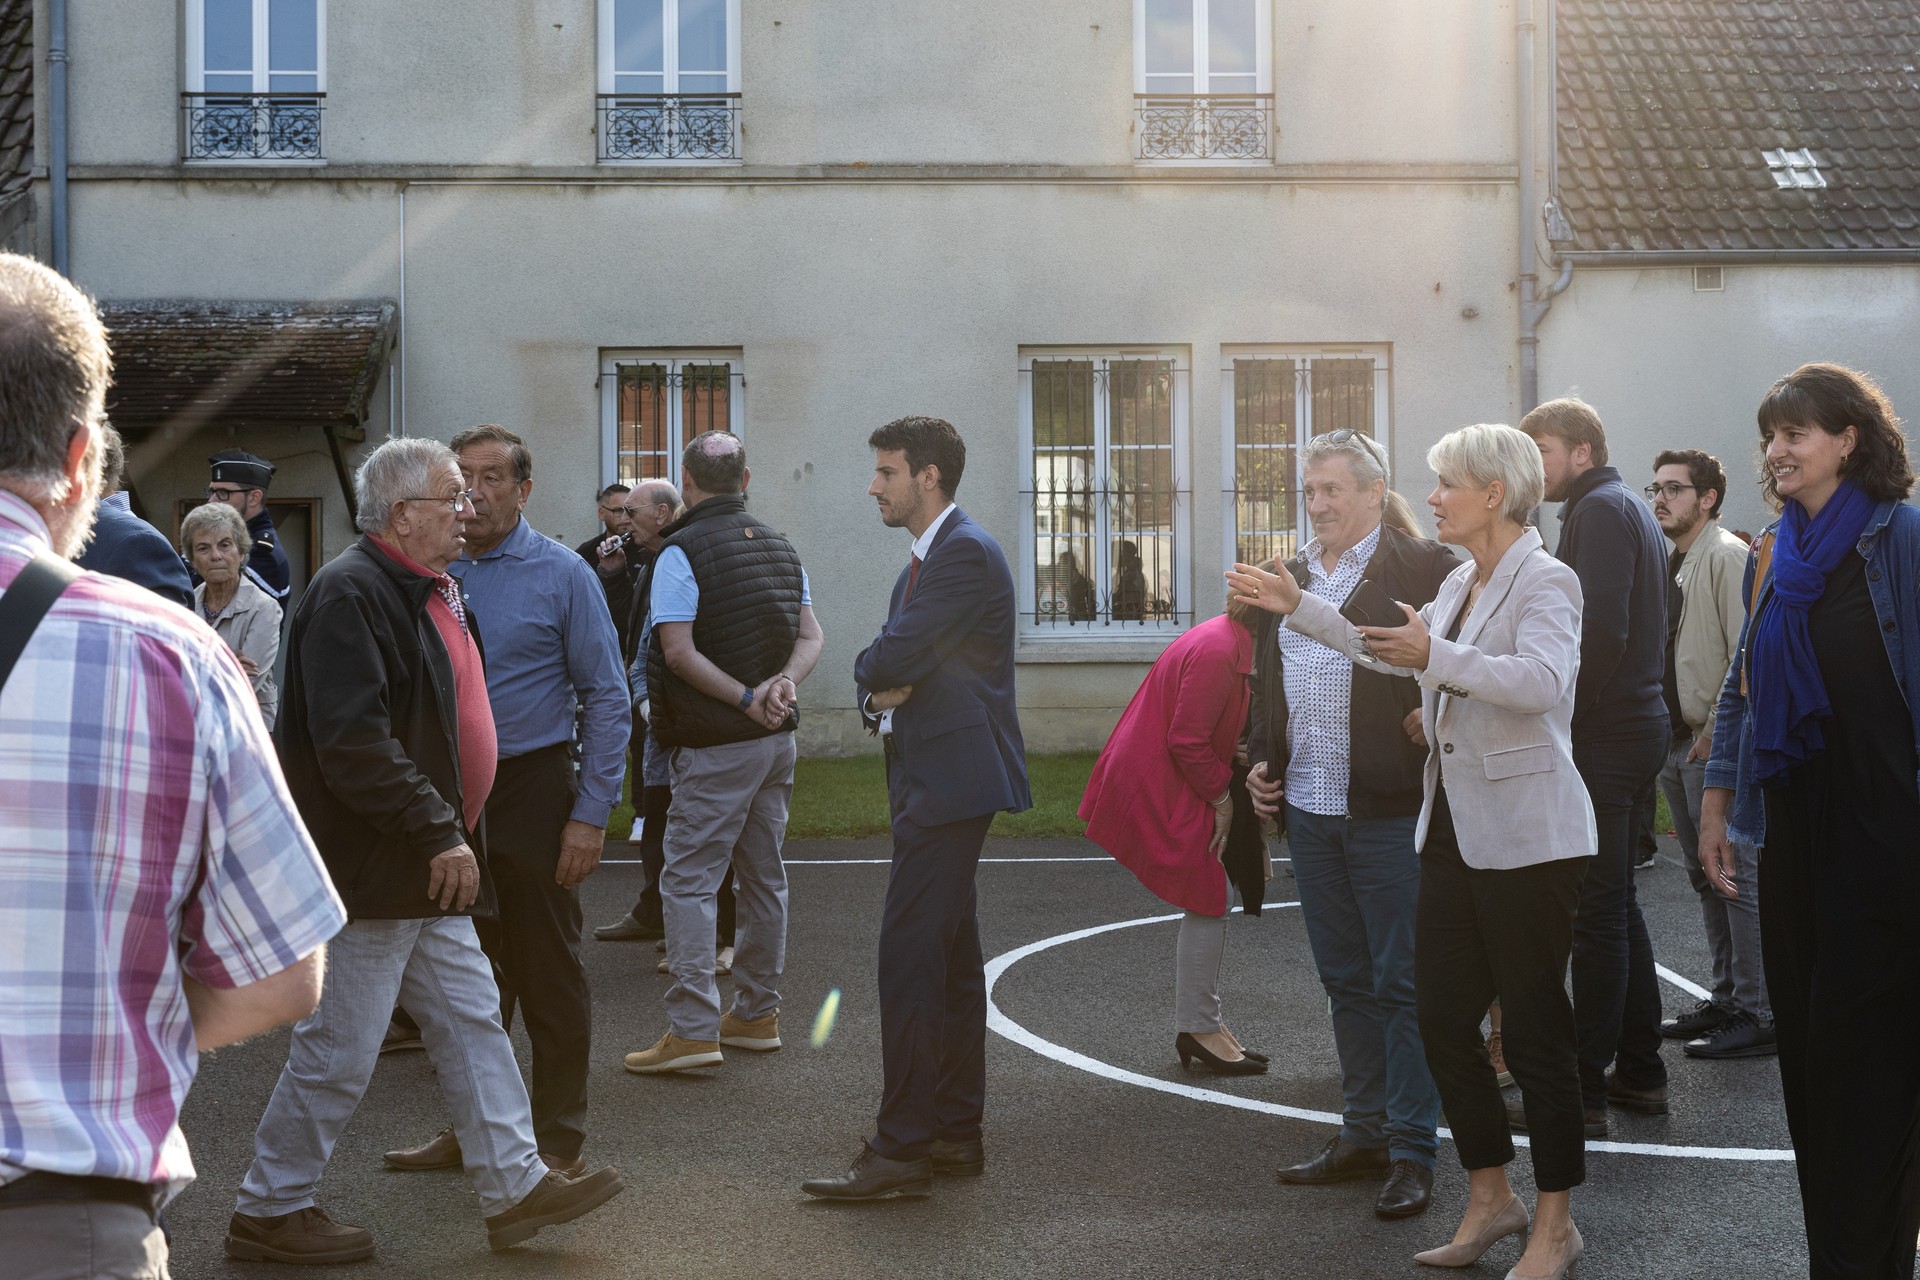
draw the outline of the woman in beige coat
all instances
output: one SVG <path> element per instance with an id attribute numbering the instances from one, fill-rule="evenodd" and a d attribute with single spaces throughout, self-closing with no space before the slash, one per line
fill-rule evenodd
<path id="1" fill-rule="evenodd" d="M 1591 804 L 1572 761 L 1570 728 L 1579 660 L 1582 596 L 1577 576 L 1545 551 L 1539 533 L 1526 523 L 1545 486 L 1535 443 L 1511 426 L 1482 424 L 1449 433 L 1427 455 L 1439 481 L 1429 498 L 1439 538 L 1473 556 L 1443 583 L 1435 600 L 1397 627 L 1352 627 L 1334 604 L 1302 592 L 1291 578 L 1239 564 L 1228 576 L 1237 593 L 1286 618 L 1286 625 L 1378 670 L 1418 677 L 1423 706 L 1407 719 L 1409 733 L 1430 744 L 1418 832 L 1423 867 L 1416 930 L 1416 998 L 1425 1052 L 1470 1185 L 1468 1209 L 1450 1244 L 1415 1255 L 1427 1266 L 1468 1267 L 1503 1237 L 1529 1231 L 1529 1217 L 1504 1174 L 1514 1155 L 1506 1111 L 1478 1025 L 1495 995 L 1502 1000 L 1507 1061 L 1523 1094 L 1539 1197 L 1525 1251 L 1510 1278 L 1565 1277 L 1584 1249 L 1570 1215 L 1570 1189 L 1584 1179 L 1584 1133 L 1572 1009 L 1564 985 L 1575 907 L 1596 836 Z"/>
<path id="2" fill-rule="evenodd" d="M 274 677 L 283 615 L 279 605 L 247 576 L 245 568 L 253 541 L 237 511 L 223 503 L 209 502 L 190 510 L 181 525 L 181 549 L 202 582 L 194 589 L 194 607 L 234 653 L 251 682 L 267 728 L 272 729 L 276 720 L 279 696 Z"/>

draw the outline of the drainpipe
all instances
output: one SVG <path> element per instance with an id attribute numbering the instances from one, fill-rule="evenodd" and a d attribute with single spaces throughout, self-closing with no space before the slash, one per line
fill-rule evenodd
<path id="1" fill-rule="evenodd" d="M 1535 29 L 1533 0 L 1516 0 L 1516 97 L 1518 188 L 1517 232 L 1519 309 L 1520 418 L 1538 404 L 1538 325 L 1547 305 L 1535 300 L 1538 283 L 1535 267 L 1536 254 L 1535 99 L 1534 66 Z"/>
<path id="2" fill-rule="evenodd" d="M 66 0 L 48 0 L 48 62 L 49 96 L 48 113 L 52 267 L 62 275 L 69 275 L 68 148 L 68 103 L 67 7 Z"/>

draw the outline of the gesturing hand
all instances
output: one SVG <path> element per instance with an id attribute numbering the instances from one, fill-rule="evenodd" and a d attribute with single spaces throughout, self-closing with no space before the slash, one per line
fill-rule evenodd
<path id="1" fill-rule="evenodd" d="M 1298 608 L 1302 592 L 1298 584 L 1289 573 L 1274 573 L 1259 567 L 1237 562 L 1225 577 L 1235 596 L 1275 614 L 1289 614 Z"/>
<path id="2" fill-rule="evenodd" d="M 1390 665 L 1413 670 L 1426 670 L 1430 659 L 1431 641 L 1427 627 L 1416 611 L 1404 603 L 1399 603 L 1408 620 L 1406 625 L 1398 627 L 1381 627 L 1363 626 L 1355 629 L 1364 637 L 1373 656 Z"/>
<path id="3" fill-rule="evenodd" d="M 624 570 L 627 562 L 624 539 L 620 536 L 616 535 L 603 540 L 597 547 L 598 561 L 598 569 L 604 575 L 611 576 Z"/>
<path id="4" fill-rule="evenodd" d="M 477 859 L 471 848 L 464 843 L 437 855 L 430 862 L 430 875 L 427 896 L 436 901 L 441 910 L 466 910 L 477 898 L 480 886 Z"/>

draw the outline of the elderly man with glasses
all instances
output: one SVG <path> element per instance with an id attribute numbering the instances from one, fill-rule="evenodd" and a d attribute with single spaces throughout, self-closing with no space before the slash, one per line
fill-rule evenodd
<path id="1" fill-rule="evenodd" d="M 1281 1183 L 1316 1185 L 1371 1178 L 1383 1182 L 1373 1209 L 1383 1219 L 1416 1215 L 1429 1206 L 1436 1149 L 1437 1092 L 1427 1065 L 1415 1010 L 1414 929 L 1420 874 L 1414 834 L 1423 799 L 1424 738 L 1417 741 L 1420 693 L 1415 679 L 1359 669 L 1345 656 L 1285 627 L 1269 613 L 1256 637 L 1248 748 L 1250 789 L 1257 810 L 1285 823 L 1309 942 L 1330 1003 L 1345 1102 L 1342 1128 L 1321 1152 L 1276 1172 Z M 1458 562 L 1446 547 L 1385 523 L 1390 477 L 1385 449 L 1364 433 L 1345 428 L 1314 438 L 1303 448 L 1303 500 L 1315 537 L 1283 567 L 1307 592 L 1341 605 L 1364 586 L 1415 609 L 1429 603 Z"/>

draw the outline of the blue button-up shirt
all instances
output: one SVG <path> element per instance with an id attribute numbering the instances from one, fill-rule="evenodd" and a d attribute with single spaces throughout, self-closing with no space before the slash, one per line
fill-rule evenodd
<path id="1" fill-rule="evenodd" d="M 523 517 L 496 548 L 475 559 L 463 555 L 449 566 L 449 573 L 462 581 L 476 611 L 486 652 L 487 684 L 503 760 L 573 739 L 576 698 L 584 707 L 580 789 L 571 817 L 603 827 L 619 798 L 631 724 L 616 632 L 596 572 L 571 549 L 534 530 Z"/>

